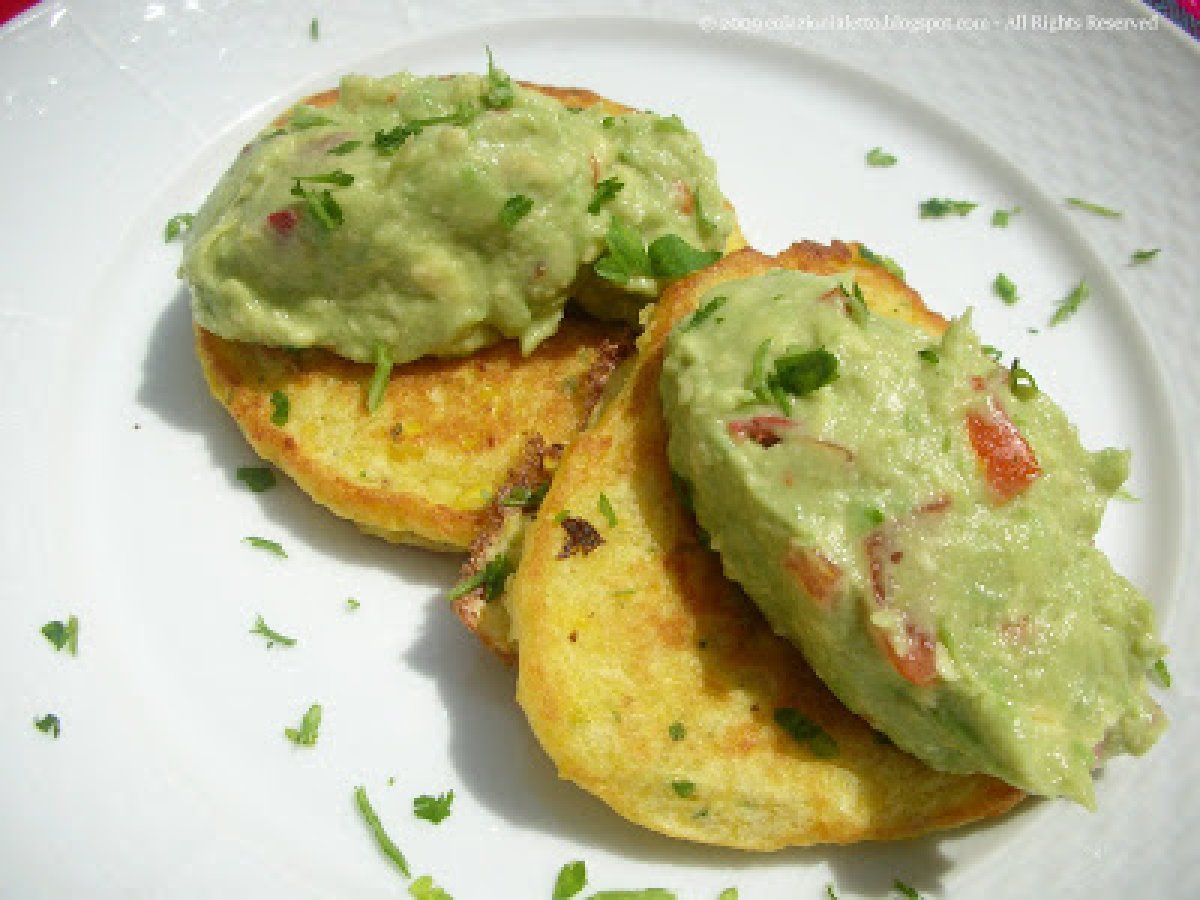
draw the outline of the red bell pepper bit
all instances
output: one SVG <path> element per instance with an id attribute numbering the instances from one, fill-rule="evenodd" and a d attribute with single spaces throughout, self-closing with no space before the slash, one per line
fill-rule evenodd
<path id="1" fill-rule="evenodd" d="M 872 635 L 877 645 L 900 676 L 915 686 L 928 686 L 938 681 L 934 636 L 910 621 L 905 621 L 904 626 L 908 646 L 904 655 L 898 654 L 884 630 L 871 625 Z M 873 596 L 877 607 L 884 610 L 888 605 L 888 586 L 887 567 L 903 561 L 903 551 L 894 546 L 891 537 L 893 531 L 892 522 L 873 530 L 864 541 Z M 913 511 L 911 517 L 940 513 L 949 508 L 951 502 L 949 497 L 940 497 L 925 503 Z"/>
<path id="2" fill-rule="evenodd" d="M 985 413 L 971 412 L 967 414 L 966 421 L 970 441 L 983 466 L 985 479 L 995 498 L 1002 504 L 1021 494 L 1042 474 L 1042 470 L 1030 445 L 1001 408 L 993 406 Z"/>
<path id="3" fill-rule="evenodd" d="M 296 212 L 288 207 L 269 214 L 267 217 L 267 222 L 276 233 L 282 236 L 286 236 L 290 234 L 298 222 L 298 216 Z"/>
<path id="4" fill-rule="evenodd" d="M 828 611 L 832 606 L 842 581 L 843 573 L 841 567 L 831 561 L 815 548 L 794 548 L 787 553 L 784 560 L 784 567 L 791 573 L 810 599 L 822 609 Z"/>
<path id="5" fill-rule="evenodd" d="M 731 436 L 736 439 L 750 439 L 764 447 L 769 447 L 773 446 L 781 441 L 779 430 L 796 426 L 795 420 L 781 416 L 770 415 L 766 416 L 758 416 L 743 420 L 729 421 L 727 428 Z"/>

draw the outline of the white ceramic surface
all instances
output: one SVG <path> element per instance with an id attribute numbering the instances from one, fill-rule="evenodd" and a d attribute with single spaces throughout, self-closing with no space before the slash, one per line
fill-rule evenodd
<path id="1" fill-rule="evenodd" d="M 843 897 L 882 896 L 897 876 L 935 897 L 1196 897 L 1198 772 L 1196 550 L 1200 185 L 1200 51 L 1166 23 L 1145 33 L 1017 27 L 982 1 L 945 5 L 942 14 L 984 17 L 987 31 L 884 31 L 865 20 L 824 20 L 833 4 L 809 4 L 811 21 L 777 19 L 785 4 L 605 4 L 444 5 L 363 0 L 236 3 L 45 2 L 0 32 L 0 183 L 6 230 L 0 246 L 0 564 L 0 897 L 379 897 L 405 895 L 405 882 L 376 851 L 351 802 L 352 786 L 363 783 L 417 875 L 428 872 L 455 897 L 547 897 L 562 862 L 586 859 L 592 889 L 661 886 L 700 899 L 736 884 L 744 897 L 818 897 L 830 881 Z M 555 776 L 512 702 L 513 677 L 455 624 L 441 600 L 458 560 L 385 545 L 332 518 L 289 485 L 252 496 L 232 476 L 253 455 L 206 391 L 190 350 L 188 313 L 174 274 L 178 248 L 162 244 L 163 221 L 196 205 L 234 152 L 276 109 L 350 71 L 480 69 L 485 42 L 515 76 L 584 85 L 636 105 L 678 113 L 705 138 L 752 243 L 774 251 L 795 238 L 856 238 L 897 258 L 933 307 L 953 313 L 973 304 L 982 333 L 1024 362 L 1073 415 L 1087 443 L 1132 446 L 1136 502 L 1113 505 L 1101 544 L 1160 609 L 1176 684 L 1162 699 L 1174 725 L 1149 758 L 1116 762 L 1101 780 L 1099 813 L 1041 802 L 986 827 L 908 843 L 751 855 L 692 846 L 644 833 Z M 1011 15 L 1146 17 L 1136 4 L 1075 2 L 1012 8 Z M 962 221 L 918 221 L 916 202 L 933 195 L 976 199 L 982 207 Z M 82 619 L 79 657 L 55 654 L 37 629 L 72 612 Z M 315 700 L 326 709 L 318 746 L 296 749 L 280 735 Z M 454 815 L 436 828 L 410 815 L 412 796 L 454 789 Z M 1055 301 L 1086 276 L 1094 297 L 1067 326 L 1044 328 Z M 931 16 L 929 4 L 837 4 L 839 15 Z M 271 650 L 247 632 L 257 613 L 301 643 Z M 1012 276 L 1026 300 L 1003 307 L 988 287 L 998 270 Z M 1123 209 L 1117 221 L 1062 207 L 1069 194 Z M 279 539 L 290 555 L 282 561 L 241 544 L 248 533 Z M 862 154 L 880 144 L 901 158 L 894 169 L 867 169 Z M 53 709 L 64 723 L 57 742 L 35 731 L 31 720 Z M 987 224 L 992 207 L 1022 205 L 1007 231 Z M 1130 250 L 1163 247 L 1151 265 L 1127 266 Z M 575 8 L 607 17 L 562 19 Z"/>

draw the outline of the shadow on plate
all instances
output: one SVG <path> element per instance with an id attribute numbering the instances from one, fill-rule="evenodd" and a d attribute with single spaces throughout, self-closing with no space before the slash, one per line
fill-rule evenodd
<path id="1" fill-rule="evenodd" d="M 838 895 L 887 896 L 897 878 L 924 894 L 938 893 L 952 862 L 944 850 L 945 841 L 996 827 L 996 823 L 959 829 L 949 834 L 897 842 L 787 849 L 771 853 L 756 853 L 696 844 L 662 836 L 622 819 L 603 803 L 559 776 L 533 735 L 515 701 L 515 674 L 462 628 L 443 603 L 429 604 L 421 633 L 404 657 L 405 664 L 434 681 L 450 718 L 449 756 L 468 796 L 515 829 L 539 832 L 643 862 L 726 870 L 732 880 L 741 872 L 829 864 Z"/>
<path id="2" fill-rule="evenodd" d="M 164 306 L 150 336 L 136 401 L 169 429 L 203 436 L 211 466 L 223 472 L 230 491 L 247 492 L 247 488 L 235 478 L 238 467 L 263 465 L 228 414 L 211 395 L 193 348 L 194 342 L 188 290 L 181 286 Z M 307 546 L 344 564 L 381 570 L 402 577 L 407 584 L 436 588 L 445 587 L 448 567 L 440 555 L 363 535 L 352 523 L 336 516 L 317 504 L 281 473 L 276 487 L 256 496 L 266 517 L 286 536 L 289 544 Z"/>

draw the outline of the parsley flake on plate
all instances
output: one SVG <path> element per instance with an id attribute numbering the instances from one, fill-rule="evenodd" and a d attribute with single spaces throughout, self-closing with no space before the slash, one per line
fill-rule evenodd
<path id="1" fill-rule="evenodd" d="M 319 24 L 318 20 L 315 16 L 311 21 L 309 27 L 309 35 L 311 40 L 316 41 L 319 39 Z"/>
<path id="2" fill-rule="evenodd" d="M 1120 218 L 1123 212 L 1113 209 L 1075 197 L 1069 197 L 1065 199 L 1065 203 L 1070 206 L 1088 211 L 1101 216 L 1109 218 Z"/>
<path id="3" fill-rule="evenodd" d="M 304 714 L 298 728 L 285 727 L 284 734 L 289 740 L 300 746 L 314 746 L 317 742 L 319 729 L 322 717 L 322 708 L 320 704 L 313 703 Z"/>
<path id="4" fill-rule="evenodd" d="M 260 635 L 266 638 L 268 642 L 267 646 L 270 647 L 277 643 L 289 647 L 293 646 L 297 643 L 296 639 L 282 634 L 269 627 L 266 623 L 262 615 L 258 615 L 254 626 L 249 633 Z"/>
<path id="5" fill-rule="evenodd" d="M 723 889 L 718 896 L 718 900 L 739 900 L 739 894 L 738 889 L 734 887 Z"/>
<path id="6" fill-rule="evenodd" d="M 1013 305 L 1017 303 L 1019 299 L 1018 293 L 1015 283 L 1010 280 L 1004 273 L 998 273 L 993 283 L 993 290 L 1005 305 Z"/>
<path id="7" fill-rule="evenodd" d="M 975 202 L 942 198 L 932 198 L 919 203 L 919 218 L 943 218 L 951 215 L 966 216 L 979 205 Z"/>
<path id="8" fill-rule="evenodd" d="M 435 797 L 430 795 L 421 795 L 413 799 L 413 812 L 416 817 L 438 824 L 449 816 L 454 798 L 454 791 L 450 790 Z"/>
<path id="9" fill-rule="evenodd" d="M 354 791 L 356 805 L 381 850 L 397 867 L 405 877 L 411 877 L 409 867 L 405 858 L 399 849 L 387 834 L 377 814 L 371 804 L 364 786 L 357 786 Z"/>
<path id="10" fill-rule="evenodd" d="M 1075 314 L 1083 303 L 1090 297 L 1090 289 L 1085 280 L 1081 279 L 1074 289 L 1061 301 L 1049 321 L 1049 326 L 1056 326 L 1064 322 Z"/>
<path id="11" fill-rule="evenodd" d="M 270 552 L 282 558 L 287 558 L 287 554 L 282 545 L 275 541 L 257 536 L 248 536 L 242 539 L 246 543 L 255 548 Z"/>
<path id="12" fill-rule="evenodd" d="M 1154 248 L 1150 249 L 1139 249 L 1132 252 L 1130 260 L 1130 264 L 1140 264 L 1148 262 L 1152 260 L 1161 252 L 1161 248 Z"/>
<path id="13" fill-rule="evenodd" d="M 236 469 L 236 478 L 245 484 L 250 491 L 257 493 L 266 491 L 275 486 L 277 482 L 273 470 L 268 467 L 254 467 L 246 466 Z"/>
<path id="14" fill-rule="evenodd" d="M 417 878 L 409 885 L 408 892 L 416 900 L 453 900 L 452 896 L 437 885 L 431 875 L 424 875 Z"/>
<path id="15" fill-rule="evenodd" d="M 188 213 L 181 213 L 175 215 L 168 219 L 164 229 L 164 242 L 170 242 L 177 239 L 187 232 L 191 227 L 195 218 L 194 214 Z"/>
<path id="16" fill-rule="evenodd" d="M 1012 394 L 1020 400 L 1026 401 L 1036 396 L 1039 391 L 1037 384 L 1030 372 L 1021 366 L 1019 359 L 1014 357 L 1008 379 L 1008 386 Z"/>
<path id="17" fill-rule="evenodd" d="M 34 721 L 35 727 L 44 734 L 48 734 L 56 739 L 60 736 L 61 724 L 58 716 L 52 713 L 48 713 L 40 719 Z"/>
<path id="18" fill-rule="evenodd" d="M 991 222 L 992 227 L 1006 228 L 1009 225 L 1011 217 L 1018 214 L 1022 211 L 1020 206 L 1015 206 L 1008 209 L 999 208 L 995 210 L 992 215 Z"/>
<path id="19" fill-rule="evenodd" d="M 600 891 L 589 896 L 588 900 L 677 900 L 676 893 L 660 888 L 649 888 L 640 890 L 618 890 Z"/>
<path id="20" fill-rule="evenodd" d="M 866 246 L 862 244 L 857 244 L 859 257 L 867 261 L 881 266 L 886 270 L 902 281 L 905 281 L 905 271 L 893 258 L 876 253 Z"/>
<path id="21" fill-rule="evenodd" d="M 586 865 L 581 859 L 565 863 L 558 872 L 552 894 L 552 900 L 570 900 L 582 891 L 587 882 Z"/>
<path id="22" fill-rule="evenodd" d="M 1154 664 L 1152 668 L 1152 673 L 1155 679 L 1162 688 L 1170 688 L 1172 684 L 1172 680 L 1170 672 L 1164 659 L 1160 658 Z"/>
<path id="23" fill-rule="evenodd" d="M 880 147 L 876 146 L 867 152 L 865 159 L 867 165 L 874 167 L 889 167 L 894 166 L 897 162 L 897 157 L 885 151 Z"/>
<path id="24" fill-rule="evenodd" d="M 913 888 L 899 879 L 895 879 L 893 883 L 893 890 L 901 895 L 908 900 L 921 900 L 919 893 Z"/>
<path id="25" fill-rule="evenodd" d="M 355 611 L 359 609 L 361 605 L 360 601 L 354 597 L 348 597 L 346 600 L 347 611 Z"/>
<path id="26" fill-rule="evenodd" d="M 44 637 L 59 651 L 66 649 L 73 656 L 77 655 L 78 647 L 79 621 L 75 615 L 70 615 L 66 623 L 57 620 L 48 622 L 39 629 Z"/>

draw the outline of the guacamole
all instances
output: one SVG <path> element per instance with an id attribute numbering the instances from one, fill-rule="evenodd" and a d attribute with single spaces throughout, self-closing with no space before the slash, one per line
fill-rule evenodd
<path id="1" fill-rule="evenodd" d="M 1155 634 L 1151 606 L 1092 543 L 1106 504 L 1128 476 L 1128 454 L 1111 448 L 1089 453 L 1062 412 L 1018 365 L 1005 369 L 983 353 L 967 317 L 954 321 L 939 339 L 904 322 L 866 313 L 850 279 L 776 270 L 765 275 L 722 284 L 702 298 L 698 312 L 678 325 L 668 340 L 661 384 L 672 467 L 689 488 L 696 515 L 728 573 L 762 609 L 775 631 L 795 642 L 835 695 L 899 745 L 939 770 L 989 773 L 1030 792 L 1093 804 L 1092 770 L 1109 754 L 1146 752 L 1166 723 L 1147 691 L 1147 672 L 1165 651 Z"/>
<path id="2" fill-rule="evenodd" d="M 426 355 L 460 355 L 506 338 L 518 338 L 525 353 L 556 330 L 568 297 L 582 294 L 592 312 L 629 317 L 657 293 L 662 279 L 652 270 L 597 266 L 607 279 L 593 273 L 591 264 L 622 249 L 632 235 L 637 251 L 662 236 L 693 251 L 719 251 L 732 229 L 733 219 L 699 140 L 676 118 L 638 112 L 611 114 L 599 106 L 579 109 L 514 83 L 493 68 L 488 75 L 345 77 L 332 107 L 295 107 L 282 127 L 267 129 L 245 148 L 202 205 L 186 241 L 180 273 L 191 285 L 194 319 L 203 327 L 225 338 L 290 347 L 322 346 L 353 360 L 402 362 Z"/>

